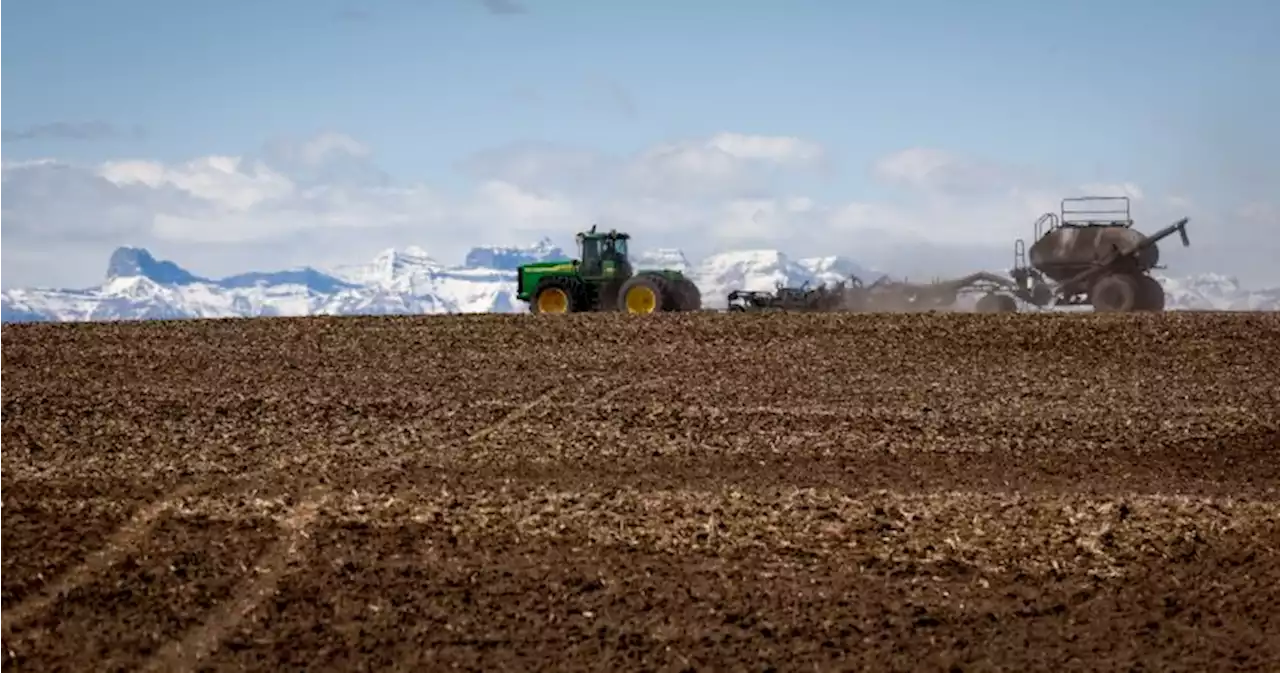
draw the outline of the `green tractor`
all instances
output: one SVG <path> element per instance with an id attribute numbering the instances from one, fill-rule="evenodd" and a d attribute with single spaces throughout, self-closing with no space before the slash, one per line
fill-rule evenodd
<path id="1" fill-rule="evenodd" d="M 652 313 L 662 311 L 692 311 L 701 309 L 701 294 L 697 287 L 683 273 L 673 270 L 642 270 L 635 273 L 628 257 L 627 242 L 631 235 L 613 230 L 598 233 L 594 224 L 590 231 L 578 233 L 575 238 L 579 249 L 579 260 L 551 261 L 521 265 L 517 271 L 517 299 L 529 303 L 531 313 L 566 313 L 622 310 L 631 313 Z"/>

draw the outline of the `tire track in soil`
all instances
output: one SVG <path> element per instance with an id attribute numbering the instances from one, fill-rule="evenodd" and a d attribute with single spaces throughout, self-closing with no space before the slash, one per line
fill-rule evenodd
<path id="1" fill-rule="evenodd" d="M 598 406 L 604 403 L 612 402 L 616 398 L 624 393 L 632 392 L 638 389 L 668 383 L 676 378 L 673 376 L 661 376 L 645 379 L 638 379 L 626 384 L 616 387 L 600 397 L 596 400 L 595 405 Z"/>
<path id="2" fill-rule="evenodd" d="M 437 451 L 446 451 L 452 449 L 458 449 L 482 439 L 528 414 L 540 405 L 549 401 L 556 395 L 565 389 L 566 385 L 558 385 L 550 388 L 533 400 L 518 407 L 497 421 L 491 424 L 473 432 L 464 439 L 455 441 L 437 448 Z M 384 469 L 402 469 L 407 461 L 418 455 L 418 451 L 412 451 L 369 466 L 368 471 L 373 472 Z"/>
<path id="3" fill-rule="evenodd" d="M 295 507 L 284 522 L 285 536 L 255 563 L 255 567 L 266 566 L 266 571 L 217 609 L 212 617 L 189 635 L 162 650 L 148 670 L 190 669 L 216 649 L 223 637 L 275 587 L 317 513 L 325 494 L 313 494 Z M 115 532 L 101 549 L 37 594 L 0 614 L 0 633 L 4 633 L 55 603 L 61 596 L 88 584 L 133 553 L 155 528 L 161 517 L 187 496 L 215 490 L 215 484 L 187 484 L 144 507 Z M 558 385 L 512 411 L 493 424 L 476 431 L 458 443 L 457 448 L 481 440 L 518 420 L 562 392 L 566 386 Z M 672 377 L 663 376 L 620 385 L 596 399 L 596 404 L 612 402 L 619 395 L 662 383 Z M 230 481 L 242 480 L 272 472 L 276 463 L 234 476 Z M 399 467 L 409 454 L 398 458 L 391 467 Z"/>
<path id="4" fill-rule="evenodd" d="M 75 567 L 67 571 L 34 596 L 5 611 L 0 629 L 0 637 L 8 638 L 18 626 L 46 609 L 71 591 L 90 584 L 112 567 L 128 558 L 157 527 L 162 516 L 188 497 L 204 496 L 234 485 L 239 482 L 270 474 L 277 471 L 272 465 L 259 468 L 206 483 L 189 483 L 137 510 L 131 518 L 110 535 L 102 547 Z"/>
<path id="5" fill-rule="evenodd" d="M 561 385 L 552 388 L 536 399 L 514 410 L 509 414 L 493 424 L 471 434 L 463 443 L 470 443 L 489 435 L 524 416 L 539 405 L 548 401 L 556 394 L 564 390 L 565 386 Z M 592 405 L 607 404 L 622 394 L 675 380 L 676 376 L 661 376 L 647 379 L 637 379 L 614 388 L 596 399 Z M 388 670 L 411 670 L 419 667 L 421 663 L 419 657 L 421 652 L 411 651 L 391 664 Z"/>
<path id="6" fill-rule="evenodd" d="M 558 385 L 551 388 L 535 399 L 517 408 L 498 421 L 471 434 L 462 443 L 470 443 L 483 438 L 519 419 L 533 410 L 538 406 L 549 401 L 558 393 L 565 389 L 565 385 Z"/>
<path id="7" fill-rule="evenodd" d="M 566 389 L 566 384 L 551 387 L 536 398 L 516 408 L 496 422 L 472 432 L 467 437 L 436 448 L 440 452 L 459 449 L 478 441 L 508 426 L 533 411 L 539 406 L 548 402 Z M 598 405 L 610 402 L 621 395 L 641 388 L 658 385 L 674 380 L 674 376 L 664 376 L 641 380 L 634 380 L 610 390 L 595 400 L 593 404 Z M 402 469 L 406 462 L 419 455 L 419 451 L 411 451 L 368 465 L 366 471 L 373 472 L 389 469 L 396 470 Z"/>
<path id="8" fill-rule="evenodd" d="M 231 597 L 219 603 L 201 624 L 191 629 L 179 639 L 171 641 L 161 648 L 141 670 L 148 671 L 192 671 L 206 658 L 217 650 L 225 639 L 243 619 L 273 593 L 288 569 L 289 563 L 300 555 L 301 548 L 309 539 L 309 531 L 329 493 L 327 488 L 317 487 L 306 494 L 279 523 L 283 529 L 280 539 L 256 559 L 253 565 L 257 573 L 255 577 L 242 584 Z"/>
<path id="9" fill-rule="evenodd" d="M 126 558 L 156 526 L 161 515 L 187 496 L 203 494 L 257 478 L 278 473 L 292 462 L 289 456 L 275 459 L 257 468 L 230 475 L 220 482 L 200 484 L 188 484 L 142 508 L 110 537 L 103 548 L 77 567 L 69 571 L 35 598 L 29 599 L 5 611 L 3 618 L 3 636 L 7 638 L 14 627 L 45 608 L 67 592 L 88 584 L 100 573 Z M 496 422 L 472 433 L 465 439 L 451 444 L 458 447 L 479 440 L 519 419 L 564 390 L 564 385 L 552 387 L 537 398 L 517 408 Z M 415 454 L 406 454 L 369 468 L 374 470 L 387 467 L 401 467 L 404 461 Z M 605 400 L 640 384 L 627 384 L 611 391 L 600 399 Z"/>
<path id="10" fill-rule="evenodd" d="M 498 421 L 472 433 L 465 440 L 455 443 L 455 448 L 478 441 L 507 426 L 531 412 L 540 405 L 548 402 L 556 395 L 566 389 L 566 385 L 559 385 L 551 388 L 535 399 L 519 407 Z M 649 379 L 635 380 L 612 389 L 595 400 L 596 405 L 609 402 L 623 393 L 631 392 L 639 388 L 664 383 L 674 377 L 657 377 Z"/>
<path id="11" fill-rule="evenodd" d="M 102 573 L 129 557 L 155 529 L 162 515 L 188 496 L 207 491 L 211 485 L 198 485 L 193 483 L 185 485 L 157 499 L 136 511 L 131 518 L 110 535 L 102 547 L 88 556 L 85 560 L 45 586 L 36 596 L 4 611 L 0 636 L 6 639 L 17 626 L 46 609 L 68 593 L 93 582 Z"/>

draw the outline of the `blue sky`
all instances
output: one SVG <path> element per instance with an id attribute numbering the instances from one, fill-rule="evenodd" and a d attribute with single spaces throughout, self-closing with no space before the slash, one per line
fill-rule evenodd
<path id="1" fill-rule="evenodd" d="M 463 190 L 470 181 L 455 166 L 476 151 L 532 142 L 613 154 L 635 153 L 657 143 L 724 132 L 805 138 L 822 145 L 836 168 L 821 179 L 778 176 L 788 189 L 805 179 L 805 196 L 832 201 L 887 198 L 892 190 L 869 175 L 876 159 L 908 147 L 927 147 L 1013 166 L 1034 166 L 1075 182 L 1140 181 L 1145 191 L 1184 191 L 1203 180 L 1222 183 L 1201 197 L 1216 206 L 1253 197 L 1222 174 L 1272 169 L 1277 133 L 1271 121 L 1280 105 L 1279 3 L 1258 0 L 1210 1 L 949 2 L 920 0 L 737 2 L 519 0 L 523 13 L 495 13 L 477 0 L 255 0 L 217 2 L 16 0 L 6 3 L 3 30 L 6 135 L 52 123 L 104 122 L 145 131 L 88 141 L 46 136 L 3 145 L 6 162 L 45 156 L 90 163 L 131 156 L 172 163 L 203 155 L 249 153 L 271 139 L 335 130 L 370 146 L 379 167 L 397 179 Z"/>

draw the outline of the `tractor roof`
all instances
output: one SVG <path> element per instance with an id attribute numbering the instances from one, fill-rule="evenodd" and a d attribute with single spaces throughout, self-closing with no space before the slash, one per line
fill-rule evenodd
<path id="1" fill-rule="evenodd" d="M 630 239 L 630 234 L 623 232 L 619 232 L 615 229 L 611 229 L 607 232 L 597 232 L 594 224 L 588 232 L 581 232 L 576 236 L 580 239 L 599 239 L 603 238 L 622 239 Z"/>

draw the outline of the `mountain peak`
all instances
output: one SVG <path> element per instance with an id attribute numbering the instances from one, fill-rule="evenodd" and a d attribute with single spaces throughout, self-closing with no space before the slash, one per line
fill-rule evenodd
<path id="1" fill-rule="evenodd" d="M 369 262 L 362 264 L 343 265 L 332 269 L 329 275 L 348 284 L 374 286 L 385 288 L 412 286 L 418 277 L 429 277 L 444 270 L 446 267 L 430 256 L 423 248 L 416 246 L 409 246 L 404 248 L 388 248 L 381 251 Z"/>
<path id="2" fill-rule="evenodd" d="M 206 281 L 192 274 L 169 260 L 157 260 L 146 248 L 127 246 L 116 248 L 109 259 L 106 277 L 108 281 L 119 278 L 143 277 L 164 285 L 183 285 Z"/>
<path id="3" fill-rule="evenodd" d="M 632 254 L 632 265 L 637 269 L 673 269 L 688 273 L 694 268 L 682 250 L 675 248 L 655 248 Z"/>
<path id="4" fill-rule="evenodd" d="M 544 236 L 531 246 L 529 248 L 530 251 L 534 251 L 544 253 L 558 252 L 559 248 L 549 236 Z"/>
<path id="5" fill-rule="evenodd" d="M 485 268 L 511 271 L 523 264 L 569 258 L 564 251 L 555 244 L 550 237 L 544 237 L 534 244 L 525 246 L 483 246 L 472 248 L 465 257 L 464 266 L 471 268 Z"/>
<path id="6" fill-rule="evenodd" d="M 157 262 L 146 248 L 123 246 L 115 249 L 109 259 L 106 276 L 108 280 L 120 277 L 144 276 L 143 269 L 152 266 Z"/>
<path id="7" fill-rule="evenodd" d="M 380 252 L 373 260 L 373 264 L 377 266 L 438 266 L 438 262 L 432 258 L 426 250 L 416 245 L 412 245 L 401 249 L 388 248 Z"/>

